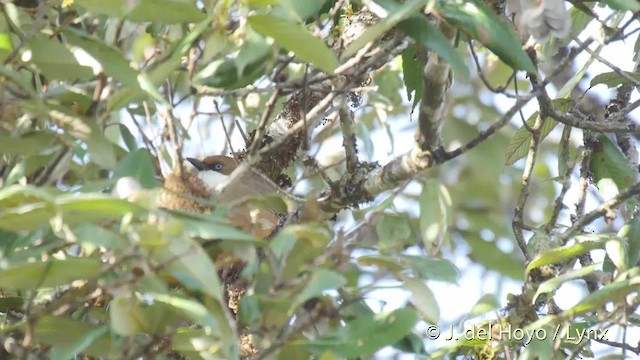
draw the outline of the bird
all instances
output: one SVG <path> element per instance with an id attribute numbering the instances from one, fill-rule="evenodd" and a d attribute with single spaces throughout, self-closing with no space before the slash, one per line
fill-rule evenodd
<path id="1" fill-rule="evenodd" d="M 248 183 L 234 189 L 223 198 L 240 202 L 232 206 L 228 214 L 229 220 L 231 224 L 261 239 L 269 238 L 279 226 L 281 218 L 277 211 L 268 208 L 264 209 L 257 208 L 246 200 L 246 196 L 261 195 L 267 195 L 271 192 L 276 192 L 278 188 L 274 185 L 262 183 L 269 182 L 267 178 L 252 172 L 247 174 L 249 176 L 239 179 Z M 195 168 L 197 177 L 204 185 L 209 193 L 213 195 L 218 191 L 219 187 L 227 181 L 232 173 L 238 168 L 239 164 L 233 157 L 222 155 L 212 155 L 201 160 L 193 158 L 185 158 Z"/>
<path id="2" fill-rule="evenodd" d="M 552 35 L 560 39 L 565 38 L 570 34 L 571 28 L 571 21 L 564 0 L 508 0 L 508 5 L 512 12 L 516 14 L 515 24 L 521 32 L 530 34 L 537 40 L 544 43 L 549 40 L 550 36 Z"/>

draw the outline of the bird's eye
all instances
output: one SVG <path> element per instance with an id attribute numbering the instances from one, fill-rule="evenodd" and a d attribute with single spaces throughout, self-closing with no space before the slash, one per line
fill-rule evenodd
<path id="1" fill-rule="evenodd" d="M 214 164 L 213 165 L 213 170 L 218 171 L 222 170 L 224 166 L 222 163 L 216 163 Z"/>

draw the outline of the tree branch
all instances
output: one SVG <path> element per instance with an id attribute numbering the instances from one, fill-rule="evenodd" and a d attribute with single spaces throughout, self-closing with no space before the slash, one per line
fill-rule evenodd
<path id="1" fill-rule="evenodd" d="M 450 65 L 434 52 L 427 52 L 426 48 L 421 48 L 420 51 L 423 59 L 426 63 L 423 69 L 423 87 L 418 119 L 419 127 L 415 135 L 418 145 L 423 150 L 433 150 L 439 148 L 442 144 L 440 133 L 444 119 L 442 108 L 444 101 L 444 97 L 450 86 Z M 451 41 L 454 37 L 456 33 L 456 29 L 445 22 L 441 22 L 439 27 L 443 34 Z"/>

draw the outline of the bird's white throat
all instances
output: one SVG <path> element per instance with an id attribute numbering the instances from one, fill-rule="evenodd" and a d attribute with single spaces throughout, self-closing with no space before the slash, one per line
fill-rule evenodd
<path id="1" fill-rule="evenodd" d="M 198 171 L 198 176 L 203 183 L 207 186 L 208 190 L 214 190 L 228 178 L 228 176 L 216 171 L 210 170 L 204 171 Z"/>

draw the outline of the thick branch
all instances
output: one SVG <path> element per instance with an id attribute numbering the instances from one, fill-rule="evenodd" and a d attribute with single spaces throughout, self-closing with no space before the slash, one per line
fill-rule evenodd
<path id="1" fill-rule="evenodd" d="M 422 150 L 433 150 L 439 148 L 442 143 L 440 136 L 441 129 L 444 119 L 442 108 L 444 101 L 444 97 L 450 85 L 450 65 L 434 52 L 429 52 L 425 49 L 420 49 L 423 59 L 426 63 L 423 69 L 423 87 L 418 119 L 419 125 L 416 135 L 416 141 Z M 440 22 L 440 28 L 443 34 L 450 40 L 456 35 L 456 29 L 444 22 Z"/>
<path id="2" fill-rule="evenodd" d="M 341 127 L 343 138 L 343 146 L 345 149 L 345 155 L 347 171 L 350 172 L 354 171 L 358 161 L 357 154 L 357 145 L 356 138 L 353 127 L 353 115 L 343 99 L 340 107 L 339 114 Z"/>
<path id="3" fill-rule="evenodd" d="M 476 147 L 509 122 L 509 120 L 538 93 L 535 92 L 521 98 L 504 114 L 493 124 L 467 143 L 449 152 L 445 152 L 440 148 L 433 152 L 420 150 L 418 144 L 411 151 L 393 160 L 384 166 L 362 174 L 355 187 L 348 192 L 341 194 L 332 192 L 320 200 L 320 209 L 331 214 L 338 212 L 346 206 L 371 199 L 383 192 L 397 187 L 414 177 L 417 173 L 433 166 L 455 158 Z"/>

